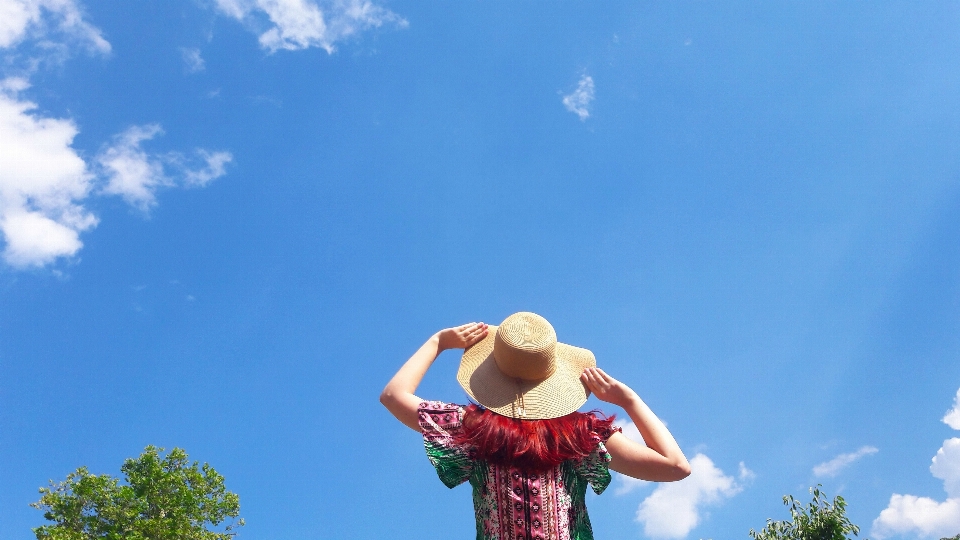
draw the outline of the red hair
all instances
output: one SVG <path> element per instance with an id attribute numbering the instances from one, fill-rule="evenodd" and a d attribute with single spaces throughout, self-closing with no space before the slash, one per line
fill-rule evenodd
<path id="1" fill-rule="evenodd" d="M 466 409 L 463 420 L 463 429 L 460 442 L 469 444 L 475 451 L 474 458 L 493 464 L 509 466 L 533 472 L 548 470 L 569 459 L 580 459 L 594 452 L 598 442 L 606 441 L 614 430 L 612 426 L 615 416 L 605 417 L 598 410 L 587 413 L 575 412 L 559 418 L 542 420 L 521 420 L 500 415 L 471 403 Z"/>

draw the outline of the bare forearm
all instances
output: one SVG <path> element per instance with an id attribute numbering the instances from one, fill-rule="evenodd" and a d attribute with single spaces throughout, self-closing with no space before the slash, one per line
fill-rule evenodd
<path id="1" fill-rule="evenodd" d="M 438 334 L 434 334 L 413 354 L 388 383 L 384 389 L 384 393 L 414 393 L 428 370 L 439 354 L 439 339 Z"/>
<path id="2" fill-rule="evenodd" d="M 636 478 L 655 481 L 673 481 L 682 479 L 690 474 L 690 466 L 675 440 L 667 428 L 631 388 L 606 374 L 602 369 L 593 367 L 585 369 L 581 376 L 581 381 L 600 399 L 623 408 L 640 432 L 646 446 L 633 441 L 620 433 L 615 433 L 607 440 L 607 448 L 612 457 L 610 468 L 623 474 Z"/>
<path id="3" fill-rule="evenodd" d="M 380 401 L 398 420 L 415 430 L 419 430 L 415 409 L 421 401 L 415 394 L 418 387 L 423 378 L 439 354 L 439 335 L 435 334 L 429 339 L 409 358 L 388 383 L 381 394 Z"/>
<path id="4" fill-rule="evenodd" d="M 621 405 L 636 426 L 648 448 L 662 456 L 667 464 L 689 469 L 689 465 L 680 447 L 665 425 L 636 393 L 631 391 L 632 395 L 630 399 Z"/>

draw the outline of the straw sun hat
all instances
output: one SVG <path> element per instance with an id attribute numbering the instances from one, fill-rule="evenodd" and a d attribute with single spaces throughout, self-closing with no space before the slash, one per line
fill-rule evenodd
<path id="1" fill-rule="evenodd" d="M 597 366 L 595 358 L 591 351 L 558 342 L 554 329 L 546 319 L 534 313 L 520 312 L 507 317 L 499 327 L 490 325 L 487 337 L 464 351 L 457 376 L 458 381 L 467 393 L 482 406 L 501 415 L 522 419 L 549 419 L 564 416 L 575 411 L 586 402 L 589 392 L 579 378 L 585 368 Z"/>

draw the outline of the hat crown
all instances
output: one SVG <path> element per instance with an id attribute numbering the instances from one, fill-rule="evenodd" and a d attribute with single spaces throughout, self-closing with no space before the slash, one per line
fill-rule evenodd
<path id="1" fill-rule="evenodd" d="M 556 351 L 557 339 L 555 330 L 546 319 L 536 314 L 528 312 L 519 312 L 510 316 L 498 327 L 495 338 L 493 354 L 498 368 L 507 376 L 527 380 L 538 380 L 548 378 L 556 369 Z"/>

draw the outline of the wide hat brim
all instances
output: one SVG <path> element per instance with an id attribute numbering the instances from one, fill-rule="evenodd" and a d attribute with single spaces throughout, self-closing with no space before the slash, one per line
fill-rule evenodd
<path id="1" fill-rule="evenodd" d="M 561 417 L 576 411 L 586 402 L 589 392 L 581 381 L 580 376 L 585 368 L 597 366 L 592 351 L 558 342 L 555 347 L 556 369 L 549 377 L 536 381 L 521 380 L 503 374 L 497 366 L 493 351 L 497 326 L 490 325 L 485 338 L 464 351 L 457 376 L 458 381 L 470 397 L 484 407 L 496 413 L 513 418 L 528 419 L 548 419 Z"/>

